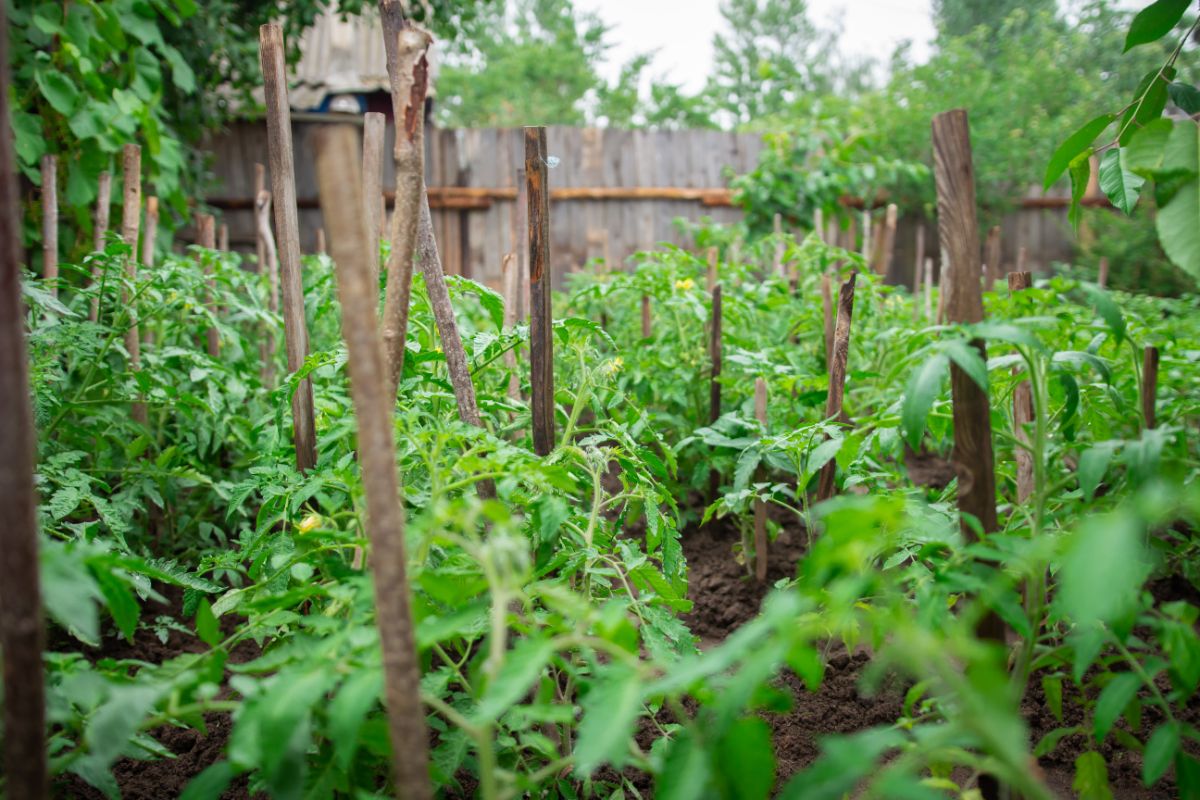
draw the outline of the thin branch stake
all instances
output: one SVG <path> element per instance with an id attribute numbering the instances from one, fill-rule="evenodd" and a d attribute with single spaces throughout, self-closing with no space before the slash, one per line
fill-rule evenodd
<path id="1" fill-rule="evenodd" d="M 832 357 L 829 364 L 829 385 L 825 415 L 827 421 L 835 423 L 842 419 L 845 381 L 846 377 L 855 289 L 857 272 L 852 272 L 848 279 L 840 285 Z M 831 460 L 823 466 L 819 476 L 817 494 L 817 501 L 821 502 L 834 496 L 836 469 L 836 462 Z"/>
<path id="2" fill-rule="evenodd" d="M 43 156 L 41 163 L 42 197 L 42 212 L 43 278 L 50 295 L 57 298 L 59 278 L 58 253 L 58 209 L 57 186 L 57 156 L 48 154 Z"/>

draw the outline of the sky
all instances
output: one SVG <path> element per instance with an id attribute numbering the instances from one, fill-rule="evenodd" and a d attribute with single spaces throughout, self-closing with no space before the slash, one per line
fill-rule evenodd
<path id="1" fill-rule="evenodd" d="M 652 71 L 656 76 L 660 74 L 692 91 L 702 88 L 712 56 L 712 39 L 721 22 L 717 0 L 576 0 L 577 8 L 595 12 L 612 27 L 609 38 L 613 45 L 603 73 L 610 81 L 616 79 L 621 64 L 641 52 L 658 51 Z M 810 18 L 823 27 L 832 27 L 841 19 L 843 52 L 885 59 L 900 42 L 907 40 L 913 43 L 913 56 L 919 59 L 926 55 L 934 32 L 931 20 L 931 0 L 809 0 Z"/>

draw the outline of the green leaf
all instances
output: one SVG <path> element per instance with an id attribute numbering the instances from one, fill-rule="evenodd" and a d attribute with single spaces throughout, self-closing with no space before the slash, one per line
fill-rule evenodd
<path id="1" fill-rule="evenodd" d="M 632 736 L 641 707 L 642 682 L 637 672 L 625 663 L 614 663 L 598 670 L 591 689 L 581 702 L 582 716 L 579 726 L 577 743 L 574 751 L 577 772 L 582 776 L 590 776 L 595 769 L 604 764 L 610 764 L 619 769 L 627 759 L 629 742 Z"/>
<path id="2" fill-rule="evenodd" d="M 126 685 L 114 687 L 109 698 L 88 720 L 84 736 L 89 752 L 105 763 L 110 763 L 118 757 L 128 741 L 137 731 L 145 718 L 150 713 L 162 690 L 157 686 Z"/>
<path id="3" fill-rule="evenodd" d="M 1109 785 L 1107 767 L 1104 758 L 1098 753 L 1093 751 L 1084 753 L 1075 760 L 1075 776 L 1072 787 L 1078 794 L 1079 800 L 1113 800 L 1113 796 Z"/>
<path id="4" fill-rule="evenodd" d="M 1043 676 L 1042 683 L 1043 691 L 1045 695 L 1047 704 L 1055 717 L 1060 723 L 1063 719 L 1062 709 L 1063 695 L 1062 682 L 1063 680 L 1062 675 L 1058 674 Z"/>
<path id="5" fill-rule="evenodd" d="M 195 76 L 193 71 L 176 48 L 169 46 L 159 47 L 171 68 L 173 82 L 182 92 L 190 94 L 196 90 Z"/>
<path id="6" fill-rule="evenodd" d="M 544 638 L 528 638 L 520 640 L 506 655 L 498 673 L 488 686 L 475 714 L 476 719 L 487 721 L 495 720 L 505 711 L 524 696 L 542 673 L 555 651 L 554 642 Z"/>
<path id="7" fill-rule="evenodd" d="M 49 616 L 85 643 L 99 646 L 99 619 L 97 603 L 101 596 L 93 577 L 84 564 L 74 545 L 65 545 L 48 539 L 42 545 L 40 554 L 43 601 Z"/>
<path id="8" fill-rule="evenodd" d="M 1145 786 L 1150 787 L 1160 779 L 1166 772 L 1180 747 L 1180 729 L 1177 722 L 1166 722 L 1155 730 L 1147 742 L 1143 756 L 1143 781 Z"/>
<path id="9" fill-rule="evenodd" d="M 1157 0 L 1137 14 L 1131 23 L 1122 52 L 1127 52 L 1130 48 L 1158 40 L 1171 31 L 1178 23 L 1190 5 L 1192 0 Z"/>
<path id="10" fill-rule="evenodd" d="M 1136 601 L 1137 593 L 1149 568 L 1142 538 L 1142 526 L 1128 512 L 1089 517 L 1066 541 L 1067 547 L 1059 573 L 1059 590 L 1056 600 L 1077 625 L 1087 629 L 1098 622 L 1107 622 L 1125 613 Z"/>
<path id="11" fill-rule="evenodd" d="M 15 148 L 20 161 L 27 166 L 32 166 L 37 164 L 46 151 L 46 141 L 43 134 L 41 121 L 37 116 L 13 109 L 11 114 Z"/>
<path id="12" fill-rule="evenodd" d="M 206 768 L 188 783 L 179 800 L 219 800 L 223 795 L 236 774 L 234 766 L 229 761 L 219 761 Z"/>
<path id="13" fill-rule="evenodd" d="M 1123 314 L 1108 292 L 1098 287 L 1085 284 L 1083 288 L 1093 306 L 1106 323 L 1113 334 L 1116 344 L 1121 344 L 1124 340 L 1126 333 L 1126 322 Z"/>
<path id="14" fill-rule="evenodd" d="M 947 355 L 940 353 L 924 360 L 913 373 L 906 387 L 901 413 L 901 424 L 908 442 L 913 449 L 917 449 L 925 429 L 926 420 L 934 399 L 940 390 L 949 359 Z"/>
<path id="15" fill-rule="evenodd" d="M 988 391 L 988 379 L 987 366 L 978 349 L 966 341 L 959 339 L 950 339 L 944 343 L 943 350 L 951 359 L 957 367 L 964 372 L 984 391 Z"/>
<path id="16" fill-rule="evenodd" d="M 1137 674 L 1129 672 L 1119 674 L 1105 686 L 1096 702 L 1093 718 L 1093 732 L 1098 743 L 1102 742 L 1128 704 L 1142 686 L 1142 680 Z"/>
<path id="17" fill-rule="evenodd" d="M 1087 500 L 1091 499 L 1108 469 L 1117 446 L 1116 442 L 1105 442 L 1095 445 L 1082 453 L 1079 459 L 1077 473 L 1081 491 Z"/>
<path id="18" fill-rule="evenodd" d="M 707 791 L 711 774 L 711 767 L 703 748 L 693 741 L 693 737 L 685 729 L 670 744 L 664 762 L 662 771 L 659 775 L 655 785 L 655 797 L 661 800 L 690 800 L 709 796 Z"/>
<path id="19" fill-rule="evenodd" d="M 1160 208 L 1156 217 L 1156 226 L 1163 249 L 1174 264 L 1195 278 L 1200 279 L 1200 180 L 1193 178 L 1182 185 L 1166 205 Z"/>
<path id="20" fill-rule="evenodd" d="M 739 800 L 766 800 L 775 782 L 777 764 L 773 751 L 770 726 L 762 719 L 757 717 L 747 717 L 734 723 L 718 744 L 716 759 L 721 780 L 725 782 L 729 791 L 723 796 Z"/>
<path id="21" fill-rule="evenodd" d="M 53 109 L 64 116 L 69 117 L 75 113 L 79 102 L 79 90 L 63 73 L 50 69 L 35 71 L 35 80 L 42 94 Z"/>
<path id="22" fill-rule="evenodd" d="M 1063 174 L 1077 157 L 1091 146 L 1097 137 L 1111 124 L 1115 117 L 1111 114 L 1104 114 L 1089 121 L 1067 138 L 1056 150 L 1049 161 L 1044 179 L 1044 189 L 1048 190 Z"/>
<path id="23" fill-rule="evenodd" d="M 131 641 L 139 620 L 140 608 L 131 590 L 124 580 L 105 567 L 94 571 L 93 574 L 115 623 L 126 639 Z"/>
<path id="24" fill-rule="evenodd" d="M 1168 140 L 1174 129 L 1172 120 L 1160 118 L 1149 122 L 1134 134 L 1122 149 L 1125 153 L 1126 166 L 1143 177 L 1152 178 L 1159 174 L 1162 168 L 1163 154 Z"/>
<path id="25" fill-rule="evenodd" d="M 328 715 L 329 737 L 334 746 L 334 758 L 342 770 L 348 770 L 358 746 L 359 731 L 367 715 L 380 697 L 383 687 L 382 669 L 361 669 L 351 674 L 337 692 L 329 706 Z"/>
<path id="26" fill-rule="evenodd" d="M 217 619 L 207 598 L 202 598 L 199 602 L 195 619 L 196 632 L 200 639 L 210 646 L 215 647 L 221 640 L 221 633 Z"/>
<path id="27" fill-rule="evenodd" d="M 1113 205 L 1128 215 L 1131 214 L 1138 201 L 1141 189 L 1146 180 L 1128 169 L 1124 148 L 1114 148 L 1107 151 L 1102 158 L 1099 168 L 1099 185 Z"/>
<path id="28" fill-rule="evenodd" d="M 1073 226 L 1077 227 L 1080 221 L 1082 212 L 1081 202 L 1086 192 L 1091 176 L 1091 160 L 1092 151 L 1090 147 L 1069 164 L 1069 173 L 1071 184 L 1071 203 L 1069 213 L 1069 220 Z"/>
<path id="29" fill-rule="evenodd" d="M 1160 69 L 1153 69 L 1142 78 L 1133 96 L 1138 99 L 1122 116 L 1119 127 L 1119 144 L 1125 147 L 1140 127 L 1161 116 L 1168 98 L 1167 86 L 1174 79 L 1176 72 L 1175 67 L 1167 66 Z"/>
<path id="30" fill-rule="evenodd" d="M 1200 113 L 1200 90 L 1191 84 L 1180 82 L 1173 82 L 1168 87 L 1168 95 L 1170 100 L 1181 110 L 1190 116 Z"/>

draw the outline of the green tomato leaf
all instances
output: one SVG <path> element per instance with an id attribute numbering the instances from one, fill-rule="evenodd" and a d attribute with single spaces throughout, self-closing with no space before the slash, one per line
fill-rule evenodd
<path id="1" fill-rule="evenodd" d="M 578 775 L 588 776 L 602 764 L 611 764 L 619 769 L 625 762 L 628 754 L 628 743 L 632 737 L 641 707 L 642 682 L 634 669 L 623 663 L 614 663 L 598 670 L 591 689 L 581 702 L 582 714 L 574 753 Z"/>
<path id="2" fill-rule="evenodd" d="M 1099 185 L 1112 204 L 1127 215 L 1131 214 L 1138 201 L 1145 179 L 1131 171 L 1127 166 L 1124 148 L 1114 148 L 1107 151 L 1101 160 L 1099 168 Z"/>
<path id="3" fill-rule="evenodd" d="M 214 800 L 222 796 L 237 773 L 234 767 L 229 761 L 219 761 L 206 768 L 188 783 L 186 788 L 180 796 L 180 800 Z"/>
<path id="4" fill-rule="evenodd" d="M 1051 711 L 1060 723 L 1063 719 L 1062 707 L 1063 697 L 1063 689 L 1062 687 L 1063 677 L 1060 673 L 1043 677 L 1042 682 L 1043 691 L 1048 705 Z"/>
<path id="5" fill-rule="evenodd" d="M 1092 751 L 1084 753 L 1077 758 L 1075 764 L 1075 776 L 1072 787 L 1078 794 L 1079 800 L 1114 800 L 1109 784 L 1106 762 L 1100 753 Z"/>
<path id="6" fill-rule="evenodd" d="M 328 713 L 329 737 L 334 745 L 334 758 L 342 770 L 348 770 L 358 746 L 359 732 L 369 713 L 379 698 L 383 688 L 382 669 L 360 669 L 350 675 L 339 689 L 330 704 Z"/>
<path id="7" fill-rule="evenodd" d="M 1082 453 L 1079 459 L 1077 473 L 1081 491 L 1086 499 L 1091 499 L 1107 471 L 1112 459 L 1116 446 L 1116 442 L 1102 442 L 1090 448 Z"/>
<path id="8" fill-rule="evenodd" d="M 1056 602 L 1077 625 L 1086 629 L 1099 622 L 1107 622 L 1123 615 L 1136 601 L 1138 591 L 1149 568 L 1144 546 L 1142 527 L 1129 513 L 1118 513 L 1091 517 L 1066 539 L 1066 550 L 1059 573 L 1059 587 Z"/>
<path id="9" fill-rule="evenodd" d="M 1180 747 L 1180 729 L 1177 722 L 1167 722 L 1156 729 L 1147 742 L 1143 756 L 1143 781 L 1145 786 L 1150 787 L 1160 779 L 1168 769 Z"/>
<path id="10" fill-rule="evenodd" d="M 978 349 L 965 340 L 959 339 L 950 339 L 945 342 L 942 349 L 950 358 L 957 367 L 962 370 L 984 391 L 988 391 L 988 381 L 987 366 Z"/>
<path id="11" fill-rule="evenodd" d="M 80 93 L 76 86 L 63 73 L 50 69 L 40 69 L 35 72 L 35 80 L 42 94 L 53 109 L 64 116 L 69 117 L 74 114 L 78 106 Z"/>
<path id="12" fill-rule="evenodd" d="M 1044 189 L 1048 190 L 1067 170 L 1073 161 L 1082 153 L 1089 148 L 1098 136 L 1111 124 L 1115 117 L 1111 114 L 1104 114 L 1089 121 L 1067 138 L 1056 150 L 1049 161 L 1044 179 Z"/>
<path id="13" fill-rule="evenodd" d="M 766 721 L 758 717 L 747 717 L 734 723 L 718 744 L 716 756 L 720 776 L 728 790 L 723 796 L 737 800 L 764 800 L 768 797 L 775 782 L 777 764 L 774 756 L 770 728 Z"/>
<path id="14" fill-rule="evenodd" d="M 1166 35 L 1177 25 L 1188 8 L 1191 4 L 1191 0 L 1157 0 L 1137 14 L 1131 23 L 1122 52 L 1126 52 L 1136 46 L 1156 41 Z"/>
<path id="15" fill-rule="evenodd" d="M 542 673 L 555 651 L 554 643 L 546 638 L 523 638 L 506 654 L 498 673 L 488 686 L 475 714 L 476 719 L 487 721 L 496 719 L 511 706 L 522 698 Z"/>
<path id="16" fill-rule="evenodd" d="M 911 376 L 905 391 L 901 413 L 901 425 L 907 441 L 913 449 L 917 449 L 925 429 L 926 420 L 934 399 L 941 387 L 949 359 L 944 353 L 938 353 L 924 360 Z"/>
<path id="17" fill-rule="evenodd" d="M 708 791 L 711 774 L 711 766 L 704 749 L 684 729 L 669 745 L 662 769 L 655 784 L 655 796 L 664 800 L 689 800 L 709 796 Z"/>
<path id="18" fill-rule="evenodd" d="M 1136 673 L 1125 672 L 1119 674 L 1105 686 L 1096 702 L 1093 719 L 1093 731 L 1098 744 L 1102 742 L 1128 704 L 1142 686 L 1142 680 Z"/>
<path id="19" fill-rule="evenodd" d="M 221 634 L 218 621 L 207 598 L 202 598 L 199 602 L 195 619 L 196 632 L 200 639 L 210 646 L 215 646 L 221 641 Z"/>
<path id="20" fill-rule="evenodd" d="M 131 641 L 139 620 L 140 608 L 132 592 L 126 583 L 106 566 L 92 572 L 117 627 L 127 640 Z"/>

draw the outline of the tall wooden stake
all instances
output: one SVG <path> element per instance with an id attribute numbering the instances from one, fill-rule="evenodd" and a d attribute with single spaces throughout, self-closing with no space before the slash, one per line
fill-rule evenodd
<path id="1" fill-rule="evenodd" d="M 516 306 L 518 321 L 528 321 L 531 303 L 529 277 L 530 273 L 528 248 L 519 244 L 515 250 L 517 257 Z M 528 229 L 528 205 L 526 172 L 523 161 L 517 167 L 517 200 L 515 212 L 515 223 L 520 236 L 526 236 Z"/>
<path id="2" fill-rule="evenodd" d="M 141 264 L 148 268 L 153 266 L 155 258 L 158 225 L 160 216 L 159 207 L 159 199 L 155 196 L 148 196 L 146 200 L 145 217 L 145 225 L 142 233 Z"/>
<path id="3" fill-rule="evenodd" d="M 1106 288 L 1107 286 L 1109 270 L 1109 261 L 1107 257 L 1101 257 L 1099 261 L 1098 274 L 1098 278 L 1097 282 L 1100 288 Z"/>
<path id="4" fill-rule="evenodd" d="M 915 254 L 913 274 L 913 285 L 914 293 L 919 294 L 923 283 L 923 271 L 925 263 L 925 227 L 923 219 L 917 226 L 915 236 Z"/>
<path id="5" fill-rule="evenodd" d="M 273 314 L 279 313 L 279 273 L 277 252 L 270 221 L 271 213 L 271 193 L 265 189 L 261 189 L 257 192 L 255 204 L 257 249 L 259 253 L 258 272 L 268 275 L 268 309 Z M 268 387 L 273 386 L 275 378 L 275 362 L 276 344 L 274 332 L 269 326 L 264 326 L 260 347 L 261 373 L 263 384 Z"/>
<path id="6" fill-rule="evenodd" d="M 925 269 L 924 278 L 925 283 L 924 304 L 924 310 L 925 318 L 927 323 L 932 322 L 933 318 L 933 303 L 932 296 L 934 285 L 934 261 L 932 257 L 926 257 L 924 265 Z"/>
<path id="7" fill-rule="evenodd" d="M 254 190 L 255 206 L 256 240 L 256 271 L 260 274 L 266 274 L 266 256 L 260 221 L 262 210 L 260 206 L 263 193 L 267 191 L 266 182 L 266 170 L 264 165 L 256 162 L 254 166 L 255 178 L 255 186 Z M 270 222 L 268 209 L 267 232 L 270 233 Z M 267 199 L 269 206 L 269 193 Z"/>
<path id="8" fill-rule="evenodd" d="M 710 407 L 709 422 L 713 425 L 721 416 L 721 395 L 720 378 L 722 370 L 722 286 L 719 282 L 714 288 L 712 294 L 709 352 L 711 366 L 710 383 Z M 713 469 L 710 473 L 709 498 L 716 499 L 720 478 L 717 470 Z"/>
<path id="9" fill-rule="evenodd" d="M 975 185 L 967 115 L 966 110 L 958 109 L 936 115 L 931 122 L 938 204 L 939 239 L 951 272 L 945 292 L 947 317 L 950 322 L 975 323 L 983 320 L 980 255 L 976 214 Z M 951 364 L 954 437 L 953 461 L 958 480 L 957 500 L 963 535 L 969 542 L 977 539 L 974 528 L 967 520 L 972 517 L 986 534 L 998 529 L 996 503 L 993 448 L 988 394 L 963 369 Z M 989 613 L 980 624 L 979 635 L 997 642 L 1005 642 L 1004 623 L 993 613 Z M 1001 787 L 989 775 L 980 779 L 984 798 L 999 797 Z M 973 340 L 972 344 L 986 362 L 986 348 L 983 340 Z"/>
<path id="10" fill-rule="evenodd" d="M 882 224 L 879 244 L 877 249 L 875 270 L 877 274 L 885 277 L 889 275 L 893 258 L 897 224 L 898 220 L 898 207 L 894 204 L 889 204 L 886 209 L 885 218 Z"/>
<path id="11" fill-rule="evenodd" d="M 984 267 L 985 274 L 984 281 L 984 288 L 989 291 L 994 290 L 995 284 L 1001 277 L 1001 229 L 998 224 L 990 229 L 987 236 L 985 248 L 986 253 Z"/>
<path id="12" fill-rule="evenodd" d="M 839 290 L 835 333 L 831 359 L 829 365 L 829 385 L 825 416 L 828 421 L 837 422 L 843 415 L 844 390 L 847 368 L 855 288 L 857 272 L 853 272 L 841 286 Z M 836 463 L 832 460 L 823 466 L 819 477 L 817 495 L 818 503 L 831 498 L 834 494 L 836 471 Z"/>
<path id="13" fill-rule="evenodd" d="M 1143 357 L 1142 384 L 1142 407 L 1145 430 L 1157 428 L 1156 404 L 1160 353 L 1157 347 L 1148 346 L 1144 348 Z"/>
<path id="14" fill-rule="evenodd" d="M 46 154 L 41 161 L 42 201 L 42 211 L 43 277 L 50 295 L 56 298 L 58 294 L 59 273 L 58 256 L 58 210 L 57 187 L 57 156 Z"/>
<path id="15" fill-rule="evenodd" d="M 754 508 L 754 536 L 755 570 L 756 578 L 760 583 L 766 580 L 768 564 L 768 544 L 766 528 L 766 503 L 762 500 L 756 500 Z M 755 411 L 756 419 L 762 424 L 764 433 L 767 429 L 767 388 L 765 380 L 761 377 L 756 379 L 755 386 Z"/>
<path id="16" fill-rule="evenodd" d="M 504 311 L 503 322 L 506 329 L 511 328 L 517 324 L 518 261 L 515 253 L 508 253 L 503 257 L 501 270 L 504 301 Z M 507 392 L 508 397 L 515 400 L 520 400 L 520 379 L 517 373 L 517 361 L 515 349 L 509 349 L 505 352 L 504 359 L 505 366 L 510 370 L 510 377 Z"/>
<path id="17" fill-rule="evenodd" d="M 1022 380 L 1015 388 L 1013 398 L 1013 419 L 1014 431 L 1019 442 L 1028 445 L 1030 440 L 1028 427 L 1034 423 L 1034 409 L 1030 381 Z M 1015 450 L 1015 459 L 1017 467 L 1017 502 L 1024 503 L 1034 492 L 1034 468 L 1033 457 L 1027 447 L 1017 446 Z M 1008 288 L 1013 292 L 1027 289 L 1032 286 L 1031 272 L 1010 272 L 1007 276 Z"/>
<path id="18" fill-rule="evenodd" d="M 649 295 L 642 294 L 640 306 L 641 320 L 641 334 L 643 339 L 649 339 L 652 335 L 652 315 L 651 300 Z"/>
<path id="19" fill-rule="evenodd" d="M 102 251 L 105 246 L 105 239 L 110 224 L 111 204 L 112 174 L 106 170 L 100 174 L 97 182 L 98 192 L 93 224 L 93 250 Z"/>
<path id="20" fill-rule="evenodd" d="M 198 235 L 198 243 L 201 247 L 211 251 L 215 249 L 215 221 L 212 215 L 206 214 L 198 214 L 196 220 Z M 198 255 L 197 259 L 206 275 L 206 283 L 208 296 L 207 303 L 210 313 L 217 315 L 216 294 L 216 288 L 210 256 Z M 220 358 L 220 342 L 219 333 L 216 327 L 210 325 L 206 330 L 207 353 L 212 359 Z"/>
<path id="21" fill-rule="evenodd" d="M 3 770 L 8 797 L 43 800 L 48 796 L 43 649 L 45 638 L 40 589 L 36 496 L 34 484 L 36 440 L 32 413 L 21 284 L 22 265 L 20 211 L 9 111 L 9 70 L 7 4 L 0 3 L 0 226 L 0 421 L 0 507 L 4 508 L 5 524 L 0 527 L 0 649 L 4 656 L 3 683 Z"/>
<path id="22" fill-rule="evenodd" d="M 546 152 L 546 127 L 524 127 L 529 266 L 529 282 L 531 297 L 530 339 L 531 349 L 531 404 L 534 450 L 540 455 L 548 455 L 554 445 L 554 394 L 550 259 L 549 198 Z"/>
<path id="23" fill-rule="evenodd" d="M 308 355 L 308 334 L 306 325 L 300 255 L 298 213 L 296 197 L 293 146 L 282 28 L 275 22 L 260 27 L 260 59 L 264 77 L 267 126 L 272 192 L 282 271 L 282 295 L 288 368 L 293 374 L 302 367 Z M 306 471 L 316 464 L 316 444 L 312 382 L 306 377 L 299 384 L 292 398 L 293 432 L 298 469 Z"/>
<path id="24" fill-rule="evenodd" d="M 127 143 L 123 149 L 123 190 L 122 239 L 137 253 L 141 206 L 140 147 Z M 137 312 L 132 294 L 128 288 L 123 294 L 123 300 L 131 319 L 125 337 L 126 350 L 129 356 L 129 367 L 131 372 L 140 372 L 140 342 Z M 125 259 L 126 276 L 131 288 L 136 282 L 138 273 L 136 256 L 132 255 Z M 134 402 L 131 411 L 133 419 L 143 425 L 147 420 L 147 409 L 143 402 Z"/>
<path id="25" fill-rule="evenodd" d="M 315 253 L 321 255 L 327 255 L 327 250 L 326 237 L 324 227 L 316 229 Z"/>
<path id="26" fill-rule="evenodd" d="M 385 145 L 384 141 L 386 120 L 384 114 L 377 112 L 367 112 L 364 116 L 362 165 L 363 187 L 363 204 L 367 225 L 367 240 L 374 257 L 371 261 L 376 288 L 379 282 L 381 226 L 384 213 L 383 184 L 383 164 Z"/>
<path id="27" fill-rule="evenodd" d="M 707 248 L 707 271 L 706 288 L 711 293 L 718 282 L 719 250 L 716 246 Z"/>
<path id="28" fill-rule="evenodd" d="M 376 248 L 368 248 L 368 216 L 364 209 L 356 128 L 346 125 L 332 125 L 317 132 L 317 173 L 323 218 L 330 231 L 342 316 L 343 335 L 348 349 L 351 390 L 358 426 L 359 461 L 367 503 L 367 533 L 370 541 L 376 615 L 383 655 L 386 701 L 396 783 L 402 797 L 424 800 L 434 797 L 429 779 L 428 733 L 420 697 L 420 666 L 416 648 L 406 569 L 405 522 L 397 476 L 393 424 L 394 395 L 389 392 L 381 340 L 376 328 L 377 284 L 372 284 Z"/>
<path id="29" fill-rule="evenodd" d="M 832 363 L 834 348 L 835 320 L 832 297 L 832 276 L 828 273 L 821 275 L 821 287 L 824 339 L 824 353 L 827 366 Z"/>

